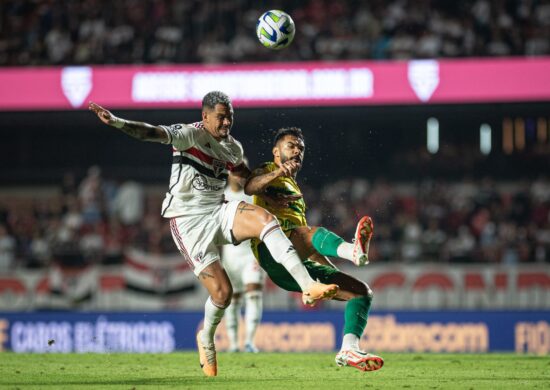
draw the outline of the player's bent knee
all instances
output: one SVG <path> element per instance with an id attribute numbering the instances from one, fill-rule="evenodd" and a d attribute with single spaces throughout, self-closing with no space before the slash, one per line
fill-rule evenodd
<path id="1" fill-rule="evenodd" d="M 232 296 L 230 295 L 226 296 L 211 296 L 214 303 L 217 306 L 224 309 L 228 307 L 231 303 L 232 299 Z"/>
<path id="2" fill-rule="evenodd" d="M 262 209 L 261 215 L 259 216 L 261 220 L 261 222 L 264 226 L 268 224 L 274 222 L 272 221 L 277 221 L 276 217 L 265 209 Z"/>
<path id="3" fill-rule="evenodd" d="M 372 291 L 368 285 L 366 285 L 367 290 L 367 294 L 365 296 L 371 301 L 373 300 L 374 294 L 373 289 Z"/>
<path id="4" fill-rule="evenodd" d="M 368 284 L 362 281 L 358 281 L 361 283 L 361 289 L 363 290 L 361 294 L 363 296 L 367 299 L 367 300 L 372 301 L 374 294 L 373 290 L 370 288 Z"/>
<path id="5" fill-rule="evenodd" d="M 215 291 L 211 292 L 211 298 L 214 303 L 218 306 L 222 308 L 228 307 L 231 303 L 232 298 L 233 294 L 232 287 L 231 285 L 225 286 L 220 285 Z"/>

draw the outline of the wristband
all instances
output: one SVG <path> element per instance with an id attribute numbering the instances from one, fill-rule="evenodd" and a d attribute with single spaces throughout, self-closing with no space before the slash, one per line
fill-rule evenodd
<path id="1" fill-rule="evenodd" d="M 126 120 L 114 116 L 111 119 L 112 121 L 111 125 L 116 128 L 120 129 L 126 124 Z"/>

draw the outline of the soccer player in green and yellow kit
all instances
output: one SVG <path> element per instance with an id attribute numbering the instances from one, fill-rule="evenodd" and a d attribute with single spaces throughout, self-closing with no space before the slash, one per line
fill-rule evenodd
<path id="1" fill-rule="evenodd" d="M 245 186 L 245 192 L 250 195 L 254 195 L 254 203 L 266 209 L 277 217 L 284 232 L 290 239 L 312 278 L 321 282 L 337 284 L 341 289 L 333 299 L 346 301 L 344 335 L 341 349 L 336 356 L 335 361 L 340 366 L 351 366 L 363 371 L 372 371 L 380 369 L 384 362 L 381 357 L 362 351 L 359 347 L 359 341 L 366 326 L 373 296 L 372 291 L 366 283 L 340 271 L 325 256 L 338 257 L 349 260 L 360 266 L 367 264 L 369 244 L 373 231 L 373 223 L 369 216 L 362 217 L 357 226 L 354 243 L 347 242 L 336 234 L 322 227 L 309 227 L 305 216 L 306 206 L 296 180 L 296 176 L 303 163 L 305 147 L 304 136 L 299 128 L 291 127 L 279 129 L 275 136 L 273 151 L 274 161 L 265 163 L 251 174 Z M 301 291 L 291 274 L 273 259 L 266 247 L 259 239 L 252 239 L 252 249 L 259 263 L 275 284 L 288 291 Z M 304 303 L 313 304 L 306 299 Z"/>

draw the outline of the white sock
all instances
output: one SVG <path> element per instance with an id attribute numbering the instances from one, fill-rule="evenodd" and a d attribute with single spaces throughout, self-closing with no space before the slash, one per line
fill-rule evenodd
<path id="1" fill-rule="evenodd" d="M 342 242 L 337 248 L 337 254 L 339 258 L 346 259 L 350 261 L 353 261 L 353 255 L 354 243 Z"/>
<path id="2" fill-rule="evenodd" d="M 250 291 L 245 294 L 245 314 L 246 332 L 246 336 L 245 343 L 248 344 L 255 345 L 254 340 L 258 324 L 261 320 L 263 303 L 263 297 L 261 291 Z"/>
<path id="3" fill-rule="evenodd" d="M 239 325 L 241 304 L 242 302 L 240 298 L 233 297 L 232 302 L 226 309 L 225 314 L 225 324 L 227 331 L 231 350 L 235 350 L 239 348 L 238 331 Z"/>
<path id="4" fill-rule="evenodd" d="M 214 337 L 216 329 L 223 317 L 225 309 L 219 307 L 214 304 L 210 296 L 209 296 L 205 304 L 205 314 L 203 328 L 202 337 L 202 341 L 205 345 L 209 344 L 214 343 Z"/>
<path id="5" fill-rule="evenodd" d="M 259 238 L 264 242 L 275 261 L 283 265 L 288 272 L 292 275 L 300 287 L 302 291 L 307 291 L 310 285 L 315 282 L 310 276 L 294 248 L 291 242 L 285 235 L 276 220 L 274 220 L 266 225 L 262 231 Z"/>
<path id="6" fill-rule="evenodd" d="M 342 341 L 342 345 L 341 350 L 347 350 L 356 348 L 357 350 L 359 347 L 359 339 L 355 334 L 350 333 L 346 334 L 345 334 Z"/>

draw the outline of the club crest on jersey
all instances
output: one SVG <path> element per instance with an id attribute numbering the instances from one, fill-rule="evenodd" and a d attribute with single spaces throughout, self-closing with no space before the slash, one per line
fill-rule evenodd
<path id="1" fill-rule="evenodd" d="M 218 177 L 222 172 L 225 168 L 226 163 L 220 160 L 213 159 L 213 161 L 212 163 L 215 176 Z"/>
<path id="2" fill-rule="evenodd" d="M 203 252 L 200 252 L 196 255 L 195 260 L 196 262 L 203 263 L 204 259 L 204 255 Z"/>

